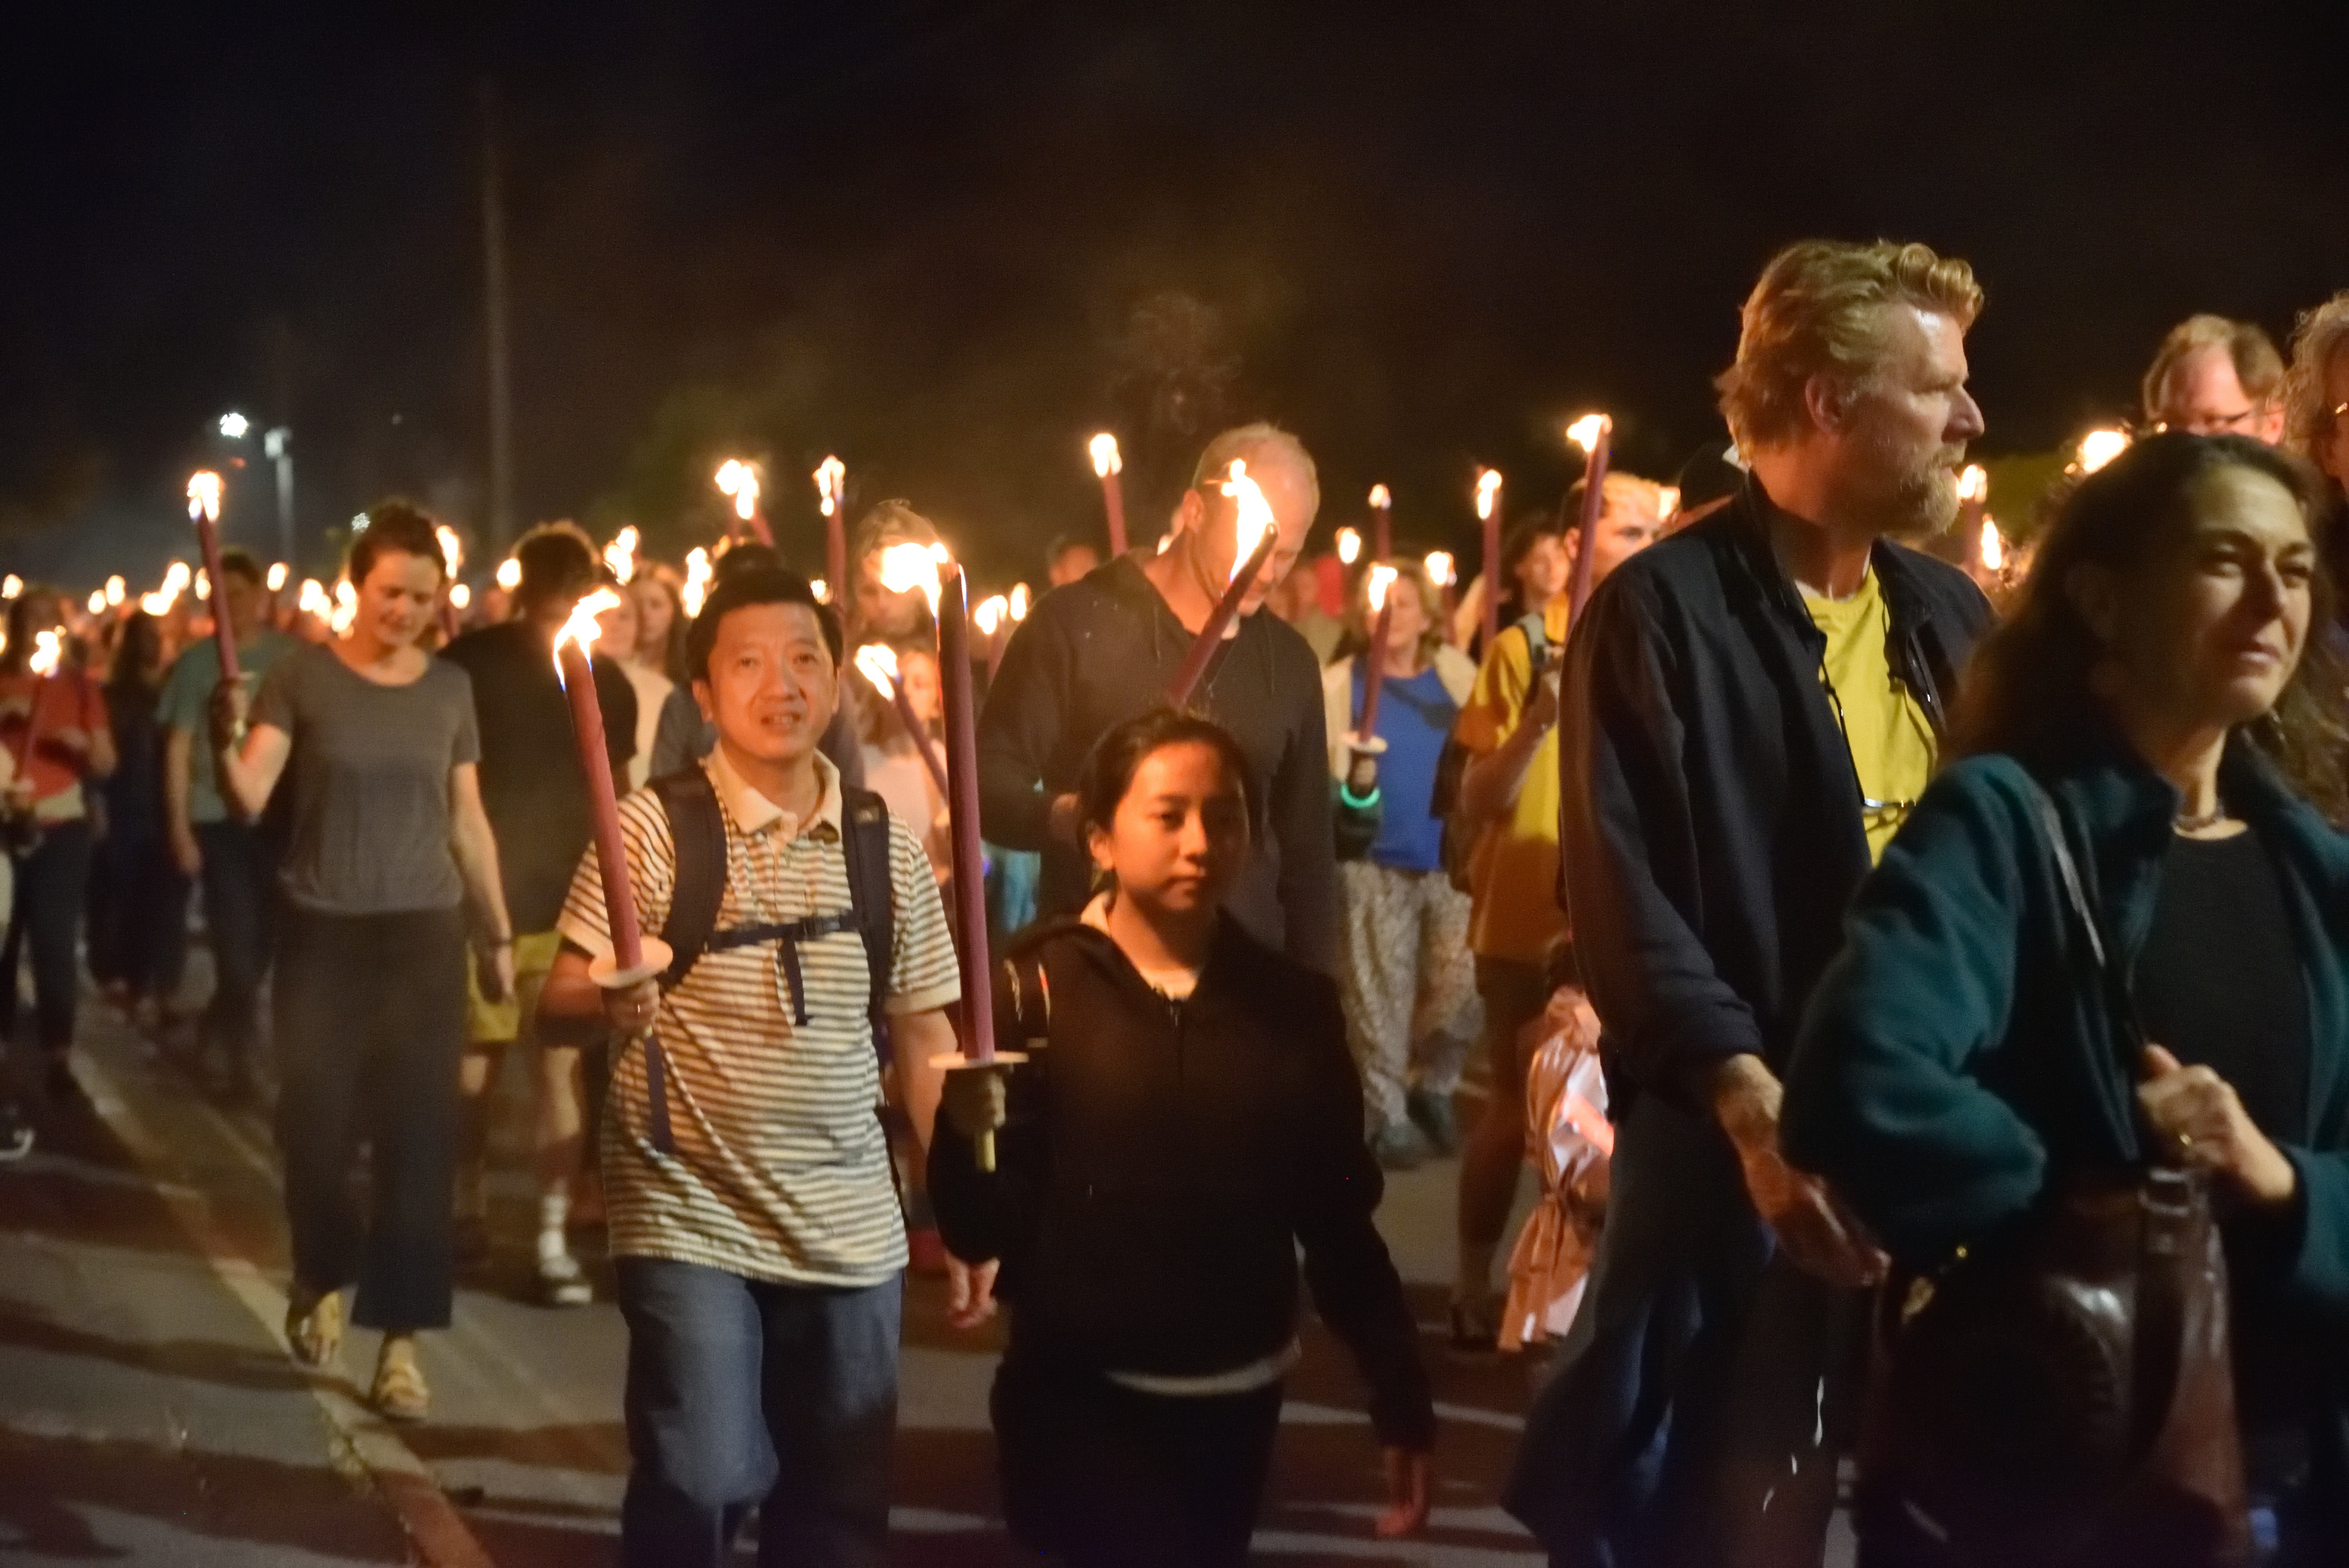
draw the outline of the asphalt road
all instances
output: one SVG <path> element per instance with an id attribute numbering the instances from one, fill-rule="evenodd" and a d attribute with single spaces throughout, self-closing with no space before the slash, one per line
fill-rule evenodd
<path id="1" fill-rule="evenodd" d="M 616 1509 L 627 1461 L 618 1404 L 626 1336 L 615 1308 L 542 1309 L 529 1299 L 528 1185 L 510 1148 L 493 1189 L 498 1248 L 461 1288 L 453 1328 L 423 1343 L 435 1408 L 429 1423 L 395 1430 L 363 1409 L 357 1387 L 372 1367 L 372 1336 L 353 1333 L 338 1373 L 310 1374 L 287 1361 L 280 1335 L 285 1262 L 268 1129 L 257 1114 L 217 1109 L 109 1007 L 88 998 L 76 1067 L 90 1103 L 43 1111 L 39 1151 L 0 1173 L 0 1564 L 115 1563 L 280 1568 L 332 1563 L 430 1563 L 450 1568 L 588 1568 L 616 1561 Z M 1292 1382 L 1257 1557 L 1282 1565 L 1393 1561 L 1457 1568 L 1537 1564 L 1529 1542 L 1493 1501 L 1519 1429 L 1530 1370 L 1514 1358 L 1457 1362 L 1441 1344 L 1444 1285 L 1450 1268 L 1453 1167 L 1445 1161 L 1394 1180 L 1381 1217 L 1425 1327 L 1443 1420 L 1434 1520 L 1424 1540 L 1381 1544 L 1369 1535 L 1380 1502 L 1376 1455 L 1350 1364 L 1314 1326 Z M 939 1282 L 916 1277 L 908 1291 L 895 1513 L 895 1560 L 906 1564 L 1005 1565 L 1026 1560 L 1001 1532 L 984 1406 L 997 1341 L 946 1326 Z"/>

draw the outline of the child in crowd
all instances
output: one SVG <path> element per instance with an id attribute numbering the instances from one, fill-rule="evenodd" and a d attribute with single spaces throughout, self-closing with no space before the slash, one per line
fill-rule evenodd
<path id="1" fill-rule="evenodd" d="M 1092 752 L 1079 793 L 1082 838 L 1103 888 L 1078 918 L 1050 923 L 1013 949 L 998 977 L 999 1039 L 1032 1056 L 1016 1068 L 951 1073 L 928 1170 L 947 1243 L 966 1260 L 999 1259 L 1011 1332 L 991 1398 L 1007 1515 L 1016 1536 L 1071 1565 L 1243 1563 L 1270 1463 L 1285 1374 L 1297 1358 L 1298 1247 L 1316 1307 L 1351 1349 L 1368 1381 L 1392 1497 L 1378 1533 L 1406 1535 L 1425 1522 L 1433 1412 L 1413 1316 L 1373 1218 L 1382 1178 L 1362 1139 L 1361 1093 L 1334 983 L 1255 941 L 1219 908 L 1248 854 L 1256 811 L 1245 758 L 1230 735 L 1203 717 L 1160 709 L 1112 728 Z M 982 1171 L 974 1140 L 993 1134 L 997 1161 Z"/>

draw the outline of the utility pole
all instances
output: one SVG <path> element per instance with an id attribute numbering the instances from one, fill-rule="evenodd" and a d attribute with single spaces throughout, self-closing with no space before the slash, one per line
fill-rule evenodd
<path id="1" fill-rule="evenodd" d="M 296 554 L 293 459 L 290 449 L 291 432 L 288 427 L 277 426 L 265 432 L 264 439 L 264 455 L 274 463 L 280 543 L 279 559 L 287 563 L 289 572 L 298 572 L 300 563 Z"/>
<path id="2" fill-rule="evenodd" d="M 482 219 L 485 327 L 489 407 L 489 535 L 492 552 L 502 556 L 512 537 L 512 387 L 505 265 L 505 241 L 501 182 L 497 91 L 494 78 L 484 78 L 481 86 L 482 122 Z"/>

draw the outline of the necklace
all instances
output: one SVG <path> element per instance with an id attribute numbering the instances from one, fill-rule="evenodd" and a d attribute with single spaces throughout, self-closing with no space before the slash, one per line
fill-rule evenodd
<path id="1" fill-rule="evenodd" d="M 2209 812 L 2194 816 L 2178 814 L 2173 816 L 2173 829 L 2177 833 L 2190 835 L 2205 831 L 2228 820 L 2229 814 L 2223 800 L 2219 800 Z"/>

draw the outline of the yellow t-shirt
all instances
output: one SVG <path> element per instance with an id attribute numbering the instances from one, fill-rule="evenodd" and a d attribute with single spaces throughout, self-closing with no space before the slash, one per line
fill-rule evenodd
<path id="1" fill-rule="evenodd" d="M 1887 651 L 1890 618 L 1872 569 L 1857 593 L 1839 601 L 1803 595 L 1810 617 L 1827 640 L 1822 674 L 1841 707 L 1845 734 L 1864 800 L 1863 820 L 1872 861 L 1878 860 L 1930 780 L 1937 752 L 1931 727 L 1918 699 L 1891 674 Z"/>
<path id="2" fill-rule="evenodd" d="M 1469 948 L 1479 956 L 1538 965 L 1568 923 L 1557 899 L 1559 792 L 1557 730 L 1554 727 L 1533 755 L 1514 806 L 1482 830 L 1469 863 L 1472 900 Z M 1531 688 L 1532 672 L 1527 640 L 1505 629 L 1482 664 L 1473 693 L 1457 719 L 1454 734 L 1472 758 L 1489 756 L 1516 729 Z M 1568 621 L 1565 603 L 1554 603 L 1545 613 L 1544 627 L 1552 655 L 1565 645 Z"/>

